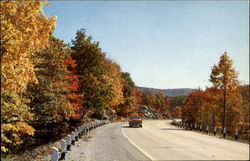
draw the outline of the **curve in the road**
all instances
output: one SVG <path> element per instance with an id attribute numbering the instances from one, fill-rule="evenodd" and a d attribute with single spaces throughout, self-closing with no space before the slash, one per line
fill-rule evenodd
<path id="1" fill-rule="evenodd" d="M 143 123 L 143 128 L 125 128 L 123 132 L 130 141 L 131 142 L 138 147 L 143 150 L 144 154 L 148 154 L 157 160 L 249 160 L 249 144 L 241 143 L 202 134 L 178 128 L 170 124 L 170 121 L 162 120 L 145 120 Z"/>

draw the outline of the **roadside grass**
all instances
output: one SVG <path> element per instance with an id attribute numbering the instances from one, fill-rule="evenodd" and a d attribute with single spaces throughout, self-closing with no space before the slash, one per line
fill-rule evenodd
<path id="1" fill-rule="evenodd" d="M 25 152 L 16 153 L 18 154 L 10 155 L 6 156 L 2 155 L 1 158 L 2 161 L 40 161 L 46 156 L 51 154 L 52 147 L 56 147 L 56 148 L 60 149 L 60 139 L 59 141 L 53 142 L 43 145 L 40 146 L 34 149 L 23 151 Z"/>
<path id="2" fill-rule="evenodd" d="M 87 134 L 85 134 L 82 139 L 84 141 L 88 141 L 91 137 L 91 135 Z"/>

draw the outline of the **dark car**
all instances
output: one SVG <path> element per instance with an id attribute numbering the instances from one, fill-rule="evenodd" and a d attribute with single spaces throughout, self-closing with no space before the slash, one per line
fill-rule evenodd
<path id="1" fill-rule="evenodd" d="M 132 116 L 129 121 L 129 127 L 142 127 L 142 119 L 138 116 Z"/>

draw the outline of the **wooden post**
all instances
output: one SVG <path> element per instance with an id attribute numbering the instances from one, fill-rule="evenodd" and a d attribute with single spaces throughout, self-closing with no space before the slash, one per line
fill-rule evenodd
<path id="1" fill-rule="evenodd" d="M 52 161 L 58 161 L 59 157 L 59 152 L 57 148 L 53 147 L 52 150 Z"/>
<path id="2" fill-rule="evenodd" d="M 216 136 L 217 128 L 218 127 L 214 127 L 214 136 Z"/>
<path id="3" fill-rule="evenodd" d="M 84 132 L 86 135 L 87 131 L 87 128 L 84 124 Z"/>
<path id="4" fill-rule="evenodd" d="M 77 129 L 75 129 L 75 141 L 78 141 L 78 136 L 79 134 Z"/>
<path id="5" fill-rule="evenodd" d="M 72 132 L 71 137 L 72 145 L 75 145 L 75 132 Z"/>
<path id="6" fill-rule="evenodd" d="M 82 128 L 81 125 L 78 129 L 79 132 L 78 137 L 81 138 L 82 134 Z"/>
<path id="7" fill-rule="evenodd" d="M 223 130 L 223 138 L 227 137 L 226 136 L 226 126 Z"/>
<path id="8" fill-rule="evenodd" d="M 84 133 L 84 126 L 82 124 L 81 129 L 81 135 L 85 134 Z"/>
<path id="9" fill-rule="evenodd" d="M 235 134 L 235 140 L 238 140 L 239 131 L 240 130 L 236 129 Z"/>
<path id="10" fill-rule="evenodd" d="M 67 151 L 70 150 L 71 144 L 71 136 L 69 135 L 67 135 L 66 140 L 67 147 Z"/>
<path id="11" fill-rule="evenodd" d="M 66 149 L 66 145 L 65 140 L 61 139 L 61 155 L 60 160 L 64 160 L 65 159 Z"/>

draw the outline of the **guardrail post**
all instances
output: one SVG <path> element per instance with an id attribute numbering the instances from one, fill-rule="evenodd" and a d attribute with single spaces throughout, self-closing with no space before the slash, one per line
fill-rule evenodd
<path id="1" fill-rule="evenodd" d="M 223 138 L 227 137 L 226 136 L 226 126 L 223 130 Z"/>
<path id="2" fill-rule="evenodd" d="M 235 134 L 235 140 L 238 140 L 239 131 L 240 130 L 236 129 Z"/>
<path id="3" fill-rule="evenodd" d="M 81 138 L 82 134 L 82 128 L 81 125 L 78 129 L 79 132 L 78 137 Z"/>
<path id="4" fill-rule="evenodd" d="M 206 132 L 208 135 L 209 128 L 208 124 L 206 128 Z"/>
<path id="5" fill-rule="evenodd" d="M 58 161 L 59 157 L 59 152 L 57 148 L 53 147 L 52 150 L 52 161 Z"/>
<path id="6" fill-rule="evenodd" d="M 69 135 L 67 135 L 66 140 L 67 147 L 67 151 L 70 150 L 71 144 L 71 136 Z"/>
<path id="7" fill-rule="evenodd" d="M 190 128 L 192 129 L 192 124 L 191 122 Z"/>
<path id="8" fill-rule="evenodd" d="M 86 126 L 84 124 L 84 129 L 83 127 L 84 131 L 84 134 L 86 134 L 87 130 Z"/>
<path id="9" fill-rule="evenodd" d="M 88 135 L 89 133 L 89 128 L 90 128 L 87 124 L 86 128 L 87 132 L 86 134 Z"/>
<path id="10" fill-rule="evenodd" d="M 75 133 L 73 132 L 72 131 L 71 138 L 72 145 L 75 145 Z"/>
<path id="11" fill-rule="evenodd" d="M 64 160 L 65 159 L 66 149 L 66 145 L 65 140 L 61 139 L 61 155 L 60 160 Z"/>
<path id="12" fill-rule="evenodd" d="M 75 141 L 78 141 L 78 131 L 79 130 L 75 129 Z"/>
<path id="13" fill-rule="evenodd" d="M 195 124 L 194 130 L 196 130 L 197 126 L 197 124 Z"/>
<path id="14" fill-rule="evenodd" d="M 81 129 L 81 137 L 84 133 L 84 126 L 82 124 Z"/>
<path id="15" fill-rule="evenodd" d="M 216 136 L 217 128 L 218 127 L 214 127 L 214 136 Z"/>
<path id="16" fill-rule="evenodd" d="M 200 125 L 200 130 L 202 133 L 202 125 Z"/>

